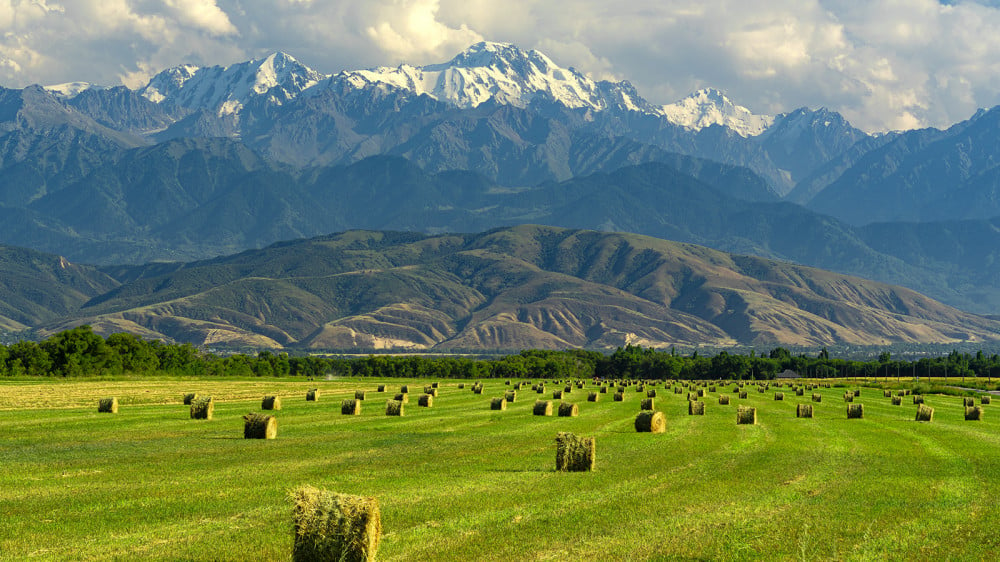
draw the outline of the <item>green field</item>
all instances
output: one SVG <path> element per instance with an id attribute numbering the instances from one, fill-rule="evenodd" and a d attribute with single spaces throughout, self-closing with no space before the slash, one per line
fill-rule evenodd
<path id="1" fill-rule="evenodd" d="M 288 491 L 303 484 L 379 498 L 384 529 L 380 560 L 634 560 L 719 559 L 980 560 L 1000 557 L 1000 414 L 987 405 L 984 422 L 965 421 L 960 396 L 928 395 L 925 402 L 936 410 L 933 423 L 917 423 L 911 397 L 896 407 L 876 389 L 863 388 L 864 420 L 847 420 L 842 388 L 824 389 L 813 419 L 796 419 L 796 404 L 810 402 L 786 388 L 783 402 L 750 387 L 747 400 L 737 400 L 729 384 L 718 389 L 734 398 L 729 406 L 718 405 L 717 393 L 707 393 L 705 416 L 688 416 L 686 395 L 660 391 L 656 406 L 667 416 L 667 432 L 659 435 L 635 433 L 633 423 L 642 395 L 628 388 L 624 402 L 586 400 L 587 388 L 568 395 L 581 411 L 577 418 L 535 417 L 530 410 L 538 395 L 525 388 L 506 411 L 490 411 L 488 402 L 508 388 L 503 381 L 487 380 L 482 396 L 444 380 L 433 408 L 418 408 L 415 393 L 402 418 L 384 416 L 385 394 L 374 392 L 377 383 L 420 390 L 427 381 L 175 380 L 146 381 L 0 381 L 0 558 L 14 560 L 168 559 L 173 560 L 288 560 L 291 554 L 292 526 Z M 597 469 L 588 473 L 555 473 L 555 435 L 560 430 L 597 438 Z M 242 414 L 258 410 L 265 393 L 282 396 L 276 441 L 243 440 Z M 217 401 L 212 421 L 191 420 L 180 396 L 187 391 L 213 395 Z M 358 389 L 369 391 L 360 417 L 340 416 L 340 401 Z M 738 404 L 758 407 L 757 426 L 735 425 Z M 98 414 L 97 401 L 103 396 L 118 396 L 119 414 Z M 305 402 L 307 388 L 321 389 L 318 402 Z"/>

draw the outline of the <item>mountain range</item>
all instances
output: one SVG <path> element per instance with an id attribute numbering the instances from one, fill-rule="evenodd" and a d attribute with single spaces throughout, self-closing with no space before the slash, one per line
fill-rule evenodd
<path id="1" fill-rule="evenodd" d="M 953 127 L 868 135 L 831 110 L 802 108 L 774 116 L 755 114 L 709 87 L 668 105 L 651 104 L 628 82 L 597 81 L 571 68 L 563 68 L 541 53 L 487 41 L 470 47 L 449 61 L 436 65 L 384 67 L 327 74 L 310 69 L 283 52 L 228 66 L 181 65 L 159 73 L 138 90 L 75 83 L 0 90 L 0 243 L 45 251 L 99 266 L 202 260 L 288 240 L 356 229 L 434 233 L 475 232 L 527 223 L 642 234 L 831 270 L 915 289 L 945 303 L 980 314 L 1000 314 L 999 218 L 996 163 L 1000 139 L 1000 110 L 987 108 Z M 9 326 L 37 326 L 37 318 L 21 315 Z"/>

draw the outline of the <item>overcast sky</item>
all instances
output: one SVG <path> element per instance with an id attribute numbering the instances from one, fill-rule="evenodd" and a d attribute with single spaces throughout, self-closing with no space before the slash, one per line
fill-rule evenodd
<path id="1" fill-rule="evenodd" d="M 605 0 L 0 0 L 0 85 L 9 87 L 77 81 L 137 87 L 157 71 L 179 64 L 226 65 L 281 49 L 324 74 L 377 65 L 442 63 L 473 42 L 486 39 L 541 50 L 561 66 L 571 66 L 596 78 L 628 79 L 652 103 L 670 103 L 702 87 L 719 87 L 735 102 L 757 113 L 775 114 L 804 106 L 837 110 L 857 126 L 870 131 L 948 125 L 967 118 L 978 108 L 1000 104 L 1000 12 L 996 1 L 876 0 L 632 0 L 624 4 Z"/>

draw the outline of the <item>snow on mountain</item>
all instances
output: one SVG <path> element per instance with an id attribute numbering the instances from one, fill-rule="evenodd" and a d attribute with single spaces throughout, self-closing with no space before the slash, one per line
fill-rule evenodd
<path id="1" fill-rule="evenodd" d="M 345 71 L 331 78 L 331 82 L 345 82 L 359 88 L 383 84 L 410 91 L 417 95 L 425 94 L 439 100 L 464 108 L 474 107 L 492 98 L 501 103 L 525 107 L 539 94 L 546 95 L 568 107 L 601 110 L 620 106 L 639 111 L 654 111 L 626 82 L 621 89 L 614 84 L 594 81 L 571 68 L 564 69 L 537 50 L 523 51 L 510 44 L 490 42 L 482 42 L 471 46 L 448 62 L 420 67 L 402 65 L 394 68 L 380 67 L 365 70 Z"/>
<path id="2" fill-rule="evenodd" d="M 662 106 L 662 114 L 673 123 L 696 130 L 713 125 L 722 125 L 730 128 L 745 137 L 755 136 L 765 131 L 774 121 L 773 117 L 765 115 L 756 115 L 746 108 L 735 104 L 717 89 L 706 88 L 698 91 L 674 103 Z"/>
<path id="3" fill-rule="evenodd" d="M 238 113 L 250 100 L 262 96 L 268 96 L 267 101 L 279 106 L 327 77 L 303 65 L 287 54 L 277 52 L 266 57 L 224 67 L 218 66 L 201 68 L 189 65 L 178 66 L 159 73 L 140 91 L 141 95 L 156 103 L 170 101 L 180 106 L 195 109 L 210 109 L 221 115 Z"/>
<path id="4" fill-rule="evenodd" d="M 108 89 L 104 86 L 100 86 L 84 82 L 70 82 L 68 83 L 45 86 L 44 89 L 54 94 L 61 99 L 70 99 L 74 98 L 84 91 L 91 89 Z"/>

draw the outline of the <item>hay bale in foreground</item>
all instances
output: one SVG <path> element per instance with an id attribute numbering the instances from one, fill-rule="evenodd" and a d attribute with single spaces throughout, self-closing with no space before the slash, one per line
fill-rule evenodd
<path id="1" fill-rule="evenodd" d="M 558 432 L 556 438 L 556 471 L 592 471 L 595 463 L 595 437 L 580 437 L 568 432 Z"/>
<path id="2" fill-rule="evenodd" d="M 387 400 L 386 405 L 386 416 L 404 416 L 404 403 L 399 400 Z"/>
<path id="3" fill-rule="evenodd" d="M 812 404 L 797 404 L 796 417 L 799 418 L 813 418 L 813 414 L 814 410 Z"/>
<path id="4" fill-rule="evenodd" d="M 292 561 L 299 562 L 330 560 L 346 562 L 374 562 L 382 533 L 379 504 L 375 498 L 340 494 L 304 485 L 290 494 L 293 505 L 294 539 Z"/>
<path id="5" fill-rule="evenodd" d="M 189 405 L 195 400 L 199 397 L 197 393 L 188 393 L 183 395 L 183 405 Z"/>
<path id="6" fill-rule="evenodd" d="M 409 402 L 409 395 L 405 393 L 398 393 L 396 394 L 395 394 L 393 399 L 400 402 L 404 404 L 408 404 Z"/>
<path id="7" fill-rule="evenodd" d="M 740 405 L 737 410 L 737 425 L 756 425 L 757 421 L 756 408 Z"/>
<path id="8" fill-rule="evenodd" d="M 577 405 L 573 403 L 563 402 L 559 405 L 558 412 L 558 417 L 577 417 L 579 412 Z"/>
<path id="9" fill-rule="evenodd" d="M 343 399 L 341 406 L 341 415 L 350 415 L 355 416 L 361 414 L 361 401 L 355 398 L 356 399 Z"/>
<path id="10" fill-rule="evenodd" d="M 689 415 L 704 415 L 705 411 L 705 403 L 700 401 L 689 401 Z"/>
<path id="11" fill-rule="evenodd" d="M 640 401 L 640 410 L 655 410 L 654 403 L 654 398 L 645 398 Z"/>
<path id="12" fill-rule="evenodd" d="M 423 407 L 433 407 L 433 403 L 434 395 L 430 394 L 424 394 L 418 398 L 418 406 Z"/>
<path id="13" fill-rule="evenodd" d="M 533 415 L 540 416 L 551 416 L 553 412 L 553 405 L 552 401 L 542 400 L 536 400 L 533 407 Z"/>
<path id="14" fill-rule="evenodd" d="M 721 405 L 729 405 L 730 403 L 730 399 L 729 395 L 721 394 L 720 394 L 718 399 L 718 403 Z"/>
<path id="15" fill-rule="evenodd" d="M 245 422 L 244 427 L 244 439 L 275 439 L 277 431 L 277 424 L 275 416 L 253 413 L 249 413 L 243 417 Z"/>
<path id="16" fill-rule="evenodd" d="M 261 407 L 262 410 L 281 410 L 281 401 L 280 397 L 274 396 L 264 396 L 262 400 Z"/>
<path id="17" fill-rule="evenodd" d="M 665 432 L 665 417 L 663 413 L 659 411 L 641 411 L 635 419 L 634 425 L 637 432 L 642 432 L 661 433 Z"/>
<path id="18" fill-rule="evenodd" d="M 920 421 L 931 422 L 933 419 L 934 409 L 924 404 L 919 404 L 917 409 L 915 421 Z"/>
<path id="19" fill-rule="evenodd" d="M 190 419 L 200 419 L 211 420 L 213 416 L 214 406 L 214 399 L 210 396 L 196 399 L 190 404 Z"/>
<path id="20" fill-rule="evenodd" d="M 507 400 L 504 398 L 494 398 L 491 400 L 490 409 L 493 410 L 498 410 L 502 411 L 507 409 Z"/>
<path id="21" fill-rule="evenodd" d="M 984 412 L 984 409 L 980 406 L 965 407 L 965 421 L 982 421 Z"/>
<path id="22" fill-rule="evenodd" d="M 306 401 L 318 401 L 319 396 L 320 394 L 319 389 L 310 389 L 307 393 L 306 397 Z"/>
<path id="23" fill-rule="evenodd" d="M 864 416 L 864 411 L 863 404 L 858 404 L 852 403 L 847 405 L 847 419 L 862 419 Z"/>
<path id="24" fill-rule="evenodd" d="M 118 401 L 116 397 L 111 397 L 109 398 L 103 398 L 99 400 L 98 409 L 98 413 L 118 413 L 119 405 Z"/>

